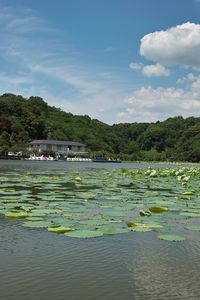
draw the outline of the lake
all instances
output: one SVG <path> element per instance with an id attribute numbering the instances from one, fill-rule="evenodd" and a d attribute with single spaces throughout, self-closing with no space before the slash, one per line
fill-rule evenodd
<path id="1" fill-rule="evenodd" d="M 0 198 L 1 202 L 0 227 L 0 294 L 2 300 L 56 300 L 105 300 L 166 299 L 195 300 L 200 299 L 200 291 L 198 278 L 200 270 L 200 231 L 188 231 L 181 226 L 199 225 L 198 208 L 195 201 L 199 197 L 197 185 L 198 174 L 194 174 L 194 186 L 176 183 L 172 177 L 163 177 L 162 181 L 158 181 L 158 177 L 149 178 L 147 173 L 138 174 L 137 170 L 144 170 L 149 167 L 156 168 L 166 168 L 161 164 L 127 163 L 116 164 L 112 163 L 91 163 L 20 161 L 0 161 Z M 30 222 L 39 222 L 36 218 L 52 219 L 56 221 L 69 217 L 70 221 L 77 230 L 83 227 L 88 229 L 89 221 L 100 214 L 105 223 L 109 221 L 124 227 L 125 222 L 131 218 L 141 219 L 138 213 L 141 208 L 154 204 L 158 196 L 170 209 L 170 216 L 165 211 L 163 219 L 157 214 L 152 221 L 167 227 L 155 228 L 151 231 L 143 232 L 128 232 L 113 234 L 107 234 L 94 238 L 76 238 L 70 235 L 49 233 L 46 228 L 32 228 Z M 185 241 L 177 242 L 171 242 L 157 238 L 157 233 L 173 230 L 169 227 L 175 227 L 175 232 L 185 237 Z M 16 214 L 22 211 L 18 204 L 23 205 L 23 212 L 31 215 L 28 219 L 4 218 L 4 211 Z M 127 175 L 120 177 L 121 168 L 137 172 L 131 174 L 131 178 Z M 170 206 L 170 201 L 176 197 L 183 195 L 177 202 L 176 206 Z M 106 225 L 98 223 L 97 232 L 101 230 Z M 175 165 L 169 164 L 170 168 L 179 168 L 183 165 Z M 174 220 L 174 215 L 180 213 L 179 218 Z M 165 186 L 167 181 L 170 185 L 169 191 Z M 52 213 L 48 206 L 54 209 L 56 213 Z M 193 192 L 187 196 L 188 190 Z M 147 199 L 144 206 L 143 198 Z M 26 228 L 23 223 L 29 223 Z"/>

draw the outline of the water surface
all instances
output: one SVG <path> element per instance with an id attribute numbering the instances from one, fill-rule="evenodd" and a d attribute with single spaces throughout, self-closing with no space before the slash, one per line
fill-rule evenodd
<path id="1" fill-rule="evenodd" d="M 153 232 L 139 233 L 141 232 L 112 235 L 91 239 L 77 239 L 61 235 L 49 234 L 46 230 L 21 227 L 22 220 L 9 220 L 0 215 L 0 294 L 2 300 L 21 300 L 25 299 L 34 300 L 38 299 L 45 300 L 81 300 L 108 300 L 112 299 L 119 300 L 139 299 L 143 300 L 150 299 L 178 299 L 182 300 L 191 299 L 195 300 L 200 298 L 200 292 L 198 279 L 200 270 L 200 236 L 198 232 L 188 233 L 188 239 L 180 243 L 174 243 L 158 240 Z M 69 172 L 74 170 L 96 168 L 112 168 L 116 169 L 124 167 L 135 168 L 149 166 L 144 164 L 109 164 L 47 162 L 8 161 L 0 161 L 0 170 L 1 174 L 9 171 L 13 173 L 31 171 L 43 172 L 47 170 L 64 171 Z"/>

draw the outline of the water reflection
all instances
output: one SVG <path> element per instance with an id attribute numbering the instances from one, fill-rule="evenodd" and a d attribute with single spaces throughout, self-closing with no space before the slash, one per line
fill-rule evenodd
<path id="1" fill-rule="evenodd" d="M 135 290 L 137 291 L 134 299 L 199 299 L 200 297 L 199 285 L 197 279 L 197 275 L 200 269 L 200 262 L 195 259 L 199 253 L 200 247 L 194 251 L 193 243 L 185 242 L 180 244 L 174 243 L 166 243 L 162 241 L 156 240 L 153 242 L 141 236 L 143 238 L 143 242 L 137 256 L 134 255 L 130 264 L 129 269 L 132 275 L 132 284 Z"/>
<path id="2" fill-rule="evenodd" d="M 73 300 L 86 299 L 107 300 L 114 299 L 118 300 L 145 299 L 178 299 L 182 300 L 191 299 L 198 300 L 200 295 L 198 277 L 200 268 L 199 257 L 199 248 L 194 241 L 177 244 L 156 240 L 151 233 L 145 236 L 141 232 L 134 235 L 119 235 L 88 240 L 79 240 L 58 235 L 54 236 L 48 234 L 42 230 L 37 231 L 25 229 L 16 225 L 15 221 L 6 223 L 7 229 L 0 227 L 0 239 L 4 246 L 0 248 L 1 266 L 0 279 L 1 299 L 9 300 L 36 299 L 50 300 L 56 299 L 61 300 L 68 299 Z"/>

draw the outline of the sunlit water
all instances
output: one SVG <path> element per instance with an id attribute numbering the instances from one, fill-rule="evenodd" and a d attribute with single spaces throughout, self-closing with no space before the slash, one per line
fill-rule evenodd
<path id="1" fill-rule="evenodd" d="M 199 282 L 200 262 L 200 233 L 189 233 L 190 239 L 181 243 L 171 243 L 156 239 L 152 232 L 130 234 L 120 234 L 91 239 L 75 239 L 61 235 L 49 234 L 46 230 L 25 228 L 20 225 L 21 220 L 8 220 L 1 217 L 0 222 L 0 299 L 5 300 L 54 300 L 108 300 L 113 299 L 117 300 L 154 299 L 162 300 L 169 299 L 175 300 L 200 299 L 200 286 Z M 12 162 L 0 161 L 0 172 L 18 170 L 53 170 L 96 168 L 119 168 L 123 167 L 136 168 L 146 166 L 142 164 L 104 164 L 82 163 L 42 162 L 22 162 L 18 161 Z"/>

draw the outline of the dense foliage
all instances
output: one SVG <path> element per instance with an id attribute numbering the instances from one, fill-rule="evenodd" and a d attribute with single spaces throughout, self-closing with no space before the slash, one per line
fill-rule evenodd
<path id="1" fill-rule="evenodd" d="M 41 97 L 32 97 L 25 99 L 24 97 L 11 94 L 5 94 L 0 97 L 0 154 L 4 155 L 11 151 L 26 151 L 27 143 L 34 139 L 46 139 L 71 140 L 81 142 L 86 144 L 89 151 L 94 155 L 100 155 L 127 160 L 164 160 L 193 161 L 195 162 L 200 160 L 200 118 L 190 117 L 185 119 L 180 116 L 173 117 L 161 122 L 151 123 L 129 123 L 108 125 L 88 116 L 79 116 L 67 113 L 58 108 L 49 106 Z"/>

